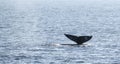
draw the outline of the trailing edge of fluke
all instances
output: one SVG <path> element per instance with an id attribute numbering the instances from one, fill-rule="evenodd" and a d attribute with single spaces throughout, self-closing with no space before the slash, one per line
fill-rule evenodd
<path id="1" fill-rule="evenodd" d="M 68 34 L 64 34 L 66 37 L 73 41 L 77 43 L 77 45 L 81 45 L 86 42 L 90 40 L 92 37 L 93 36 L 77 36 Z"/>

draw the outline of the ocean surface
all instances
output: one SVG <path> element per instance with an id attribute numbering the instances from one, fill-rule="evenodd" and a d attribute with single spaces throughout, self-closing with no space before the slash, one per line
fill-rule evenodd
<path id="1" fill-rule="evenodd" d="M 0 0 L 0 64 L 120 64 L 120 0 Z M 64 33 L 71 34 L 79 36 L 90 35 L 94 36 L 93 37 L 90 41 L 86 42 L 86 45 L 82 46 L 75 46 L 59 45 L 62 44 L 75 44 L 75 43 L 64 36 Z"/>

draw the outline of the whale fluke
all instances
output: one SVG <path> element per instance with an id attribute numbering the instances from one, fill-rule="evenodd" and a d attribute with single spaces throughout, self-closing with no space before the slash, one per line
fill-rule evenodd
<path id="1" fill-rule="evenodd" d="M 77 36 L 68 34 L 64 34 L 66 37 L 73 41 L 77 43 L 77 45 L 81 45 L 86 42 L 90 40 L 92 37 L 93 36 Z"/>

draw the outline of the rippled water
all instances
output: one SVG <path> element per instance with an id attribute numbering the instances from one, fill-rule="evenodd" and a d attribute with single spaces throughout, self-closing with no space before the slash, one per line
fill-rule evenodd
<path id="1" fill-rule="evenodd" d="M 79 0 L 81 1 L 76 0 L 72 1 L 72 0 L 24 0 L 0 0 L 0 64 L 120 64 L 120 44 L 119 46 L 120 40 L 120 10 L 120 1 L 116 0 L 105 0 L 107 1 L 101 0 Z M 93 37 L 90 41 L 86 43 L 88 45 L 82 46 L 69 46 L 57 45 L 60 44 L 75 44 L 64 36 L 64 33 L 67 33 L 77 35 L 93 35 Z"/>

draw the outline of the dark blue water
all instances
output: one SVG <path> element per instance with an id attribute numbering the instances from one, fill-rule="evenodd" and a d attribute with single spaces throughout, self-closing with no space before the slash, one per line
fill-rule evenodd
<path id="1" fill-rule="evenodd" d="M 82 1 L 74 0 L 75 1 L 69 0 L 19 0 L 1 0 L 0 3 L 0 64 L 120 64 L 120 34 L 120 5 L 119 7 L 120 1 L 116 0 L 105 0 L 107 1 L 101 0 L 80 0 Z M 64 33 L 67 33 L 77 35 L 93 35 L 93 38 L 88 42 L 85 43 L 88 45 L 82 46 L 64 46 L 59 44 L 75 44 L 64 36 Z"/>

